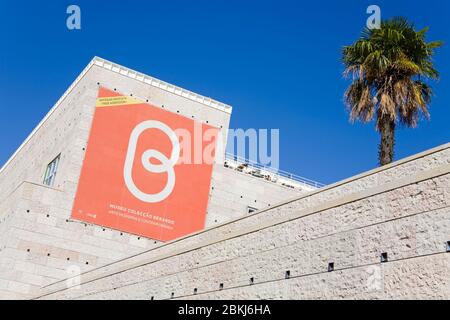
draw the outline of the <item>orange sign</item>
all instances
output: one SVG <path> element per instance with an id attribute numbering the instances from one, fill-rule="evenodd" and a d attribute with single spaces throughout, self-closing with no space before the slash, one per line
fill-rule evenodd
<path id="1" fill-rule="evenodd" d="M 72 218 L 163 241 L 174 239 L 204 228 L 212 171 L 218 129 L 126 96 L 104 88 L 100 88 L 88 144 L 72 212 Z"/>

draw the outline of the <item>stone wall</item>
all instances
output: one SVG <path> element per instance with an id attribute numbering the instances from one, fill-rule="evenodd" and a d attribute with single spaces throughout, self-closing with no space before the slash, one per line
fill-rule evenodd
<path id="1" fill-rule="evenodd" d="M 450 143 L 442 146 L 265 209 L 253 214 L 156 247 L 145 252 L 84 273 L 71 281 L 81 279 L 81 287 L 69 286 L 65 280 L 46 286 L 36 297 L 46 299 L 298 299 L 375 299 L 450 298 L 450 255 L 446 252 L 450 238 Z"/>

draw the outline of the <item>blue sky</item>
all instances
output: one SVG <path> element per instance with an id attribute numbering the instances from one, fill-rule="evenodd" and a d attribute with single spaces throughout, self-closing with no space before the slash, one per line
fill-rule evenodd
<path id="1" fill-rule="evenodd" d="M 357 38 L 367 18 L 366 9 L 371 3 L 381 6 L 383 18 L 401 15 L 415 22 L 418 28 L 430 25 L 429 40 L 443 40 L 447 44 L 436 54 L 435 63 L 441 74 L 441 80 L 434 84 L 435 96 L 431 108 L 431 122 L 424 121 L 415 129 L 401 129 L 397 131 L 396 160 L 450 141 L 450 27 L 450 0 L 371 1 L 242 1 L 131 1 L 14 1 L 2 2 L 0 13 L 0 163 L 4 163 L 67 88 L 93 56 L 97 55 L 234 106 L 231 128 L 280 128 L 280 168 L 325 183 L 331 183 L 376 167 L 379 136 L 372 125 L 349 124 L 342 97 L 348 82 L 342 78 L 340 51 L 343 45 L 349 44 Z M 70 31 L 66 28 L 66 9 L 69 4 L 79 4 L 82 14 L 82 30 Z"/>

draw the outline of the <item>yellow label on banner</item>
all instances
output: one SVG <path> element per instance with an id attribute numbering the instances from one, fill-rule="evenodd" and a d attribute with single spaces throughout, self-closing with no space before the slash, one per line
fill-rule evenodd
<path id="1" fill-rule="evenodd" d="M 137 104 L 144 103 L 139 100 L 132 97 L 126 96 L 115 96 L 113 97 L 103 97 L 97 98 L 96 103 L 96 107 L 109 107 L 113 106 L 126 105 Z"/>

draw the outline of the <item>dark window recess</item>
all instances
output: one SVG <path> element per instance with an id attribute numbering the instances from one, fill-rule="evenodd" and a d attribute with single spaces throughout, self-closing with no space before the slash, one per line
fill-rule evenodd
<path id="1" fill-rule="evenodd" d="M 250 284 L 254 284 L 254 277 L 251 277 L 250 280 Z"/>
<path id="2" fill-rule="evenodd" d="M 258 210 L 257 208 L 251 206 L 247 206 L 247 214 L 250 214 Z"/>
<path id="3" fill-rule="evenodd" d="M 290 277 L 290 271 L 289 270 L 285 272 L 285 279 L 289 279 Z"/>
<path id="4" fill-rule="evenodd" d="M 197 290 L 198 292 L 197 288 L 194 288 L 194 294 L 197 294 Z"/>
<path id="5" fill-rule="evenodd" d="M 171 293 L 171 298 L 174 298 L 174 292 Z"/>
<path id="6" fill-rule="evenodd" d="M 222 283 L 220 283 L 219 287 L 221 291 L 224 287 L 224 284 Z"/>
<path id="7" fill-rule="evenodd" d="M 449 252 L 450 252 L 450 241 L 447 241 L 446 244 L 446 251 Z"/>
<path id="8" fill-rule="evenodd" d="M 151 296 L 151 300 L 154 300 L 154 296 Z"/>
<path id="9" fill-rule="evenodd" d="M 388 254 L 386 252 L 382 252 L 384 253 L 381 253 L 381 262 L 383 263 L 388 261 Z"/>
<path id="10" fill-rule="evenodd" d="M 334 263 L 332 262 L 331 261 L 328 265 L 328 272 L 330 272 L 334 271 Z"/>

